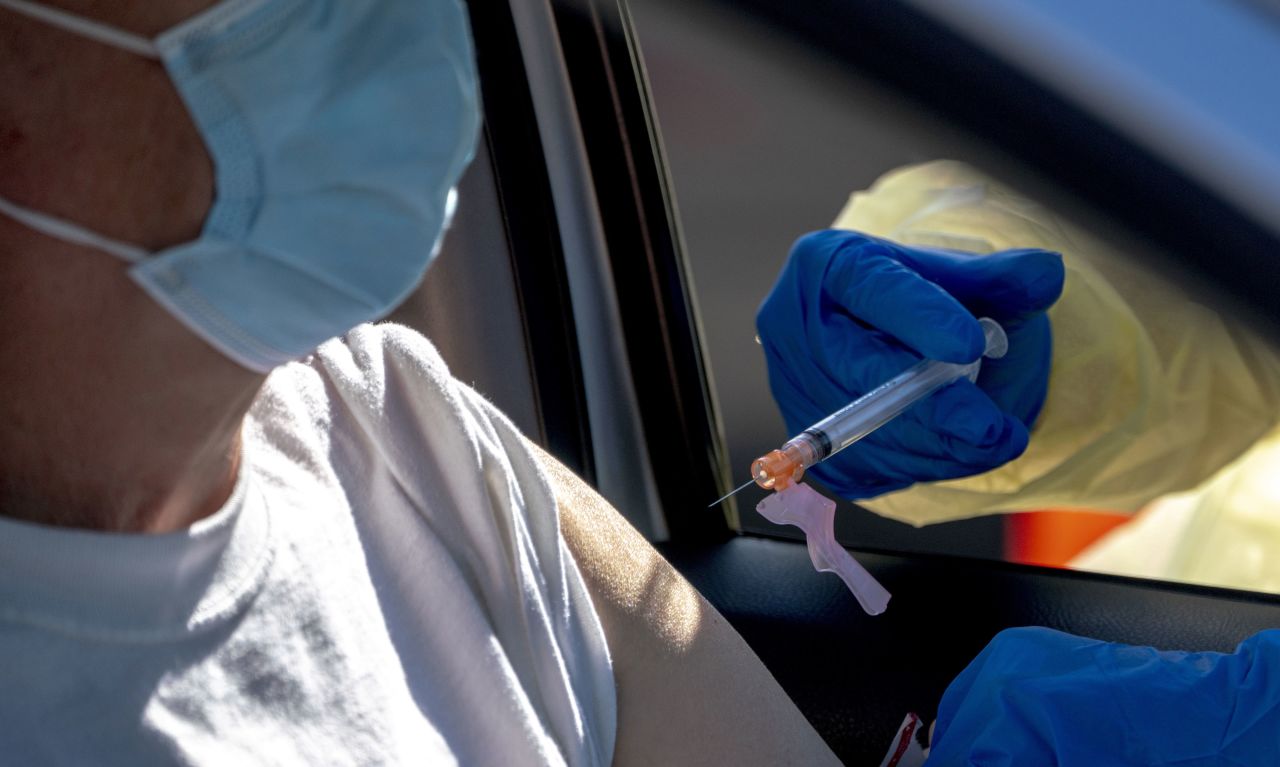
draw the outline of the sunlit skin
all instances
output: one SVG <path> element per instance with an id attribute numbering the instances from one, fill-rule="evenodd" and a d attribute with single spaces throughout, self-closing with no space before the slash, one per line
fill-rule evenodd
<path id="1" fill-rule="evenodd" d="M 615 764 L 829 765 L 839 763 L 745 642 L 725 619 L 630 526 L 602 497 L 555 460 L 544 458 L 559 505 L 564 538 L 581 570 L 607 635 L 617 684 L 618 735 Z"/>
<path id="2" fill-rule="evenodd" d="M 128 276 L 126 264 L 109 255 L 46 237 L 0 214 L 0 454 L 0 515 L 52 525 L 140 533 L 176 531 L 217 510 L 231 494 L 239 460 L 241 423 L 264 378 L 228 361 L 154 303 Z M 215 194 L 211 159 L 160 64 L 71 35 L 0 9 L 0 196 L 152 250 L 196 238 Z M 834 757 L 741 638 L 603 499 L 551 457 L 544 455 L 569 548 L 573 552 L 605 629 L 618 685 L 618 764 L 836 764 Z M 142 34 L 151 36 L 213 3 L 201 0 L 64 0 L 50 4 Z"/>

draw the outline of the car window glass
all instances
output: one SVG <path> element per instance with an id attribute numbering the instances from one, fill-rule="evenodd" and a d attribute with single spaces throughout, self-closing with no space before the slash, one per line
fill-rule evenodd
<path id="1" fill-rule="evenodd" d="M 1265 562 L 1272 545 L 1280 562 L 1280 523 L 1265 515 L 1243 513 L 1269 492 L 1266 476 L 1276 350 L 1220 305 L 1169 276 L 1142 246 L 1096 224 L 1051 187 L 988 144 L 947 125 L 926 111 L 723 5 L 634 0 L 632 5 L 674 186 L 734 479 L 744 481 L 753 457 L 779 446 L 788 436 L 768 389 L 764 358 L 755 336 L 755 312 L 777 275 L 796 236 L 830 226 L 845 210 L 850 194 L 879 184 L 876 198 L 887 205 L 910 205 L 883 190 L 902 181 L 905 167 L 920 175 L 934 161 L 950 159 L 1006 206 L 987 221 L 1004 233 L 1020 232 L 1027 218 L 1061 242 L 1086 275 L 1079 278 L 1074 313 L 1069 324 L 1090 324 L 1099 339 L 1130 332 L 1142 334 L 1130 347 L 1115 344 L 1108 362 L 1091 372 L 1080 354 L 1055 368 L 1055 379 L 1070 380 L 1117 415 L 1092 435 L 1055 430 L 1063 444 L 1078 436 L 1076 455 L 1091 456 L 1098 466 L 1076 472 L 1079 491 L 1025 495 L 1024 513 L 991 515 L 916 528 L 841 502 L 836 533 L 845 543 L 869 548 L 962 554 L 1280 592 L 1280 567 Z M 979 249 L 1001 235 L 983 236 L 975 218 L 991 211 L 967 214 L 967 226 L 938 226 L 936 212 L 915 210 L 931 222 L 927 227 L 898 226 L 920 243 L 962 247 L 968 235 Z M 740 495 L 741 527 L 745 532 L 795 534 L 769 524 L 752 507 L 762 497 L 753 487 Z M 1203 334 L 1218 356 L 1200 374 L 1194 365 L 1180 368 L 1192 355 L 1188 334 Z M 1196 493 L 1139 501 L 1142 492 L 1115 489 L 1144 476 L 1152 484 Z M 1227 434 L 1236 402 L 1249 401 L 1248 439 Z M 1141 420 L 1145 443 L 1120 446 L 1117 434 Z M 1145 384 L 1124 380 L 1119 371 L 1131 362 Z M 1085 311 L 1078 295 L 1086 289 L 1102 309 Z M 1063 335 L 1062 348 L 1103 348 Z M 1135 363 L 1115 349 L 1140 349 Z M 1247 488 L 1226 502 L 1227 485 Z"/>

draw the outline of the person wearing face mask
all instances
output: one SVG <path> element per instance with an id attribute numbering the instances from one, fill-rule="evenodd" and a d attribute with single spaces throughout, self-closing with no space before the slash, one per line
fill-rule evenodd
<path id="1" fill-rule="evenodd" d="M 428 342 L 404 328 L 364 324 L 385 314 L 419 282 L 449 218 L 454 187 L 474 148 L 480 115 L 466 14 L 457 0 L 248 0 L 0 2 L 0 483 L 0 752 L 15 763 L 326 763 L 599 764 L 617 762 L 835 763 L 834 757 L 737 634 L 598 495 L 523 438 L 489 403 L 453 378 Z"/>

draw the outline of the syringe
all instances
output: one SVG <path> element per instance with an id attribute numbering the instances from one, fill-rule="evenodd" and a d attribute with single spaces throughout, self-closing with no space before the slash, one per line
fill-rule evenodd
<path id="1" fill-rule="evenodd" d="M 751 466 L 752 481 L 766 490 L 782 490 L 799 481 L 808 468 L 836 454 L 875 431 L 911 406 L 944 385 L 963 377 L 976 381 L 982 358 L 999 359 L 1008 351 L 1007 337 L 998 323 L 988 317 L 978 320 L 983 330 L 986 344 L 982 357 L 968 364 L 949 363 L 935 360 L 923 360 L 818 422 L 786 442 L 782 447 L 756 459 Z"/>

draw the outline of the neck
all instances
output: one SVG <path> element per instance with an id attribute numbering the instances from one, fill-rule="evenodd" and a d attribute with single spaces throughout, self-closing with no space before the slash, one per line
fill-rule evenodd
<path id="1" fill-rule="evenodd" d="M 234 488 L 239 461 L 241 425 L 265 376 L 238 367 L 193 335 L 133 285 L 126 272 L 113 258 L 47 241 L 0 217 L 0 235 L 23 240 L 0 261 L 0 285 L 0 326 L 8 329 L 0 335 L 0 515 L 46 524 L 127 532 L 165 532 L 181 529 L 219 509 Z"/>
<path id="2" fill-rule="evenodd" d="M 171 356 L 173 373 L 165 379 L 161 366 L 143 365 L 156 373 L 136 375 L 129 349 L 117 347 L 121 354 L 109 365 L 47 363 L 45 375 L 3 382 L 10 384 L 0 402 L 0 514 L 42 524 L 121 532 L 160 533 L 181 529 L 218 510 L 233 491 L 240 463 L 241 425 L 262 378 L 220 360 L 211 349 L 198 350 L 206 365 L 186 355 Z"/>
<path id="3" fill-rule="evenodd" d="M 7 444 L 0 448 L 0 459 L 8 464 L 0 474 L 0 515 L 45 525 L 124 533 L 165 533 L 180 530 L 219 510 L 233 492 L 240 464 L 240 445 L 237 432 L 228 439 L 220 435 L 194 455 L 181 456 L 176 450 L 162 457 L 160 449 L 126 450 L 108 460 L 97 450 L 36 450 L 32 444 L 23 445 L 20 453 Z M 25 470 L 15 467 L 16 463 L 26 464 Z"/>

